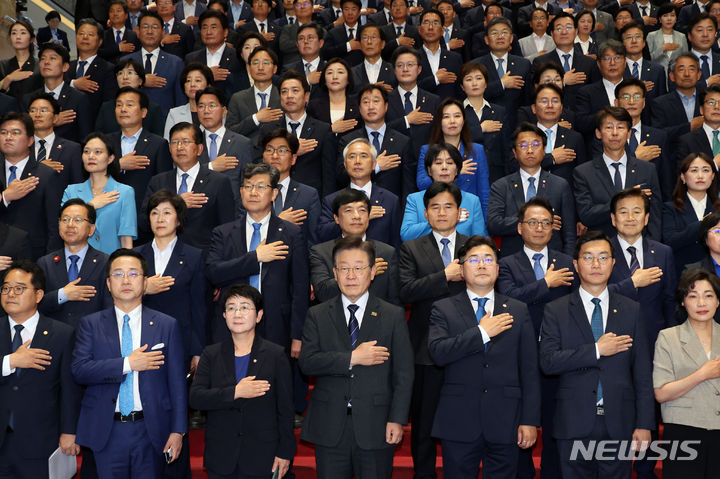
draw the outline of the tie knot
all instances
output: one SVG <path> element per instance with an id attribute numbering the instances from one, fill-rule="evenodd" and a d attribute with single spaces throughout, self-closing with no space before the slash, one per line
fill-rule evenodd
<path id="1" fill-rule="evenodd" d="M 255 232 L 259 232 L 262 225 L 261 223 L 253 223 L 252 225 L 254 229 Z"/>
<path id="2" fill-rule="evenodd" d="M 17 168 L 17 166 L 10 166 L 9 169 L 13 174 L 16 172 Z"/>
<path id="3" fill-rule="evenodd" d="M 69 258 L 71 262 L 73 265 L 77 264 L 78 260 L 79 260 L 79 256 L 77 255 L 70 255 Z"/>
<path id="4" fill-rule="evenodd" d="M 621 165 L 621 163 L 619 162 L 615 162 L 611 163 L 611 166 L 617 170 L 618 172 Z"/>
<path id="5" fill-rule="evenodd" d="M 24 328 L 24 326 L 20 324 L 18 324 L 14 326 L 14 327 L 16 334 L 20 334 L 21 332 Z"/>
<path id="6" fill-rule="evenodd" d="M 128 324 L 130 320 L 130 319 L 129 315 L 125 314 L 123 317 L 123 320 L 124 324 Z"/>
<path id="7" fill-rule="evenodd" d="M 534 261 L 538 261 L 542 259 L 544 255 L 541 253 L 535 253 L 532 257 L 532 258 Z"/>
<path id="8" fill-rule="evenodd" d="M 46 140 L 42 139 L 44 140 L 39 140 L 40 146 L 42 148 L 44 148 L 46 143 Z"/>
<path id="9" fill-rule="evenodd" d="M 706 55 L 701 55 L 701 59 L 705 62 L 707 62 L 708 58 L 708 56 Z"/>
<path id="10" fill-rule="evenodd" d="M 412 94 L 412 92 L 406 92 L 404 95 L 406 101 L 409 101 Z"/>
<path id="11" fill-rule="evenodd" d="M 299 122 L 290 122 L 290 125 L 293 131 L 293 134 L 296 131 L 300 124 Z"/>
<path id="12" fill-rule="evenodd" d="M 84 67 L 88 62 L 85 60 L 81 60 L 80 62 L 79 60 L 79 65 Z"/>
<path id="13" fill-rule="evenodd" d="M 183 173 L 181 176 L 182 180 L 185 181 L 186 181 L 189 176 L 189 174 L 187 173 Z"/>
<path id="14" fill-rule="evenodd" d="M 637 134 L 637 129 L 635 128 L 631 128 L 631 131 L 633 135 Z"/>
<path id="15" fill-rule="evenodd" d="M 371 134 L 375 140 L 378 140 L 380 133 L 377 131 L 372 131 Z"/>
<path id="16" fill-rule="evenodd" d="M 447 238 L 442 238 L 440 241 L 440 243 L 444 246 L 448 246 L 450 242 L 451 241 Z"/>
<path id="17" fill-rule="evenodd" d="M 529 177 L 528 180 L 529 184 L 532 185 L 534 184 L 535 180 L 535 178 L 533 177 Z"/>
<path id="18" fill-rule="evenodd" d="M 571 56 L 570 54 L 564 54 L 562 55 L 565 61 L 568 61 Z"/>
<path id="19" fill-rule="evenodd" d="M 152 60 L 151 59 L 153 55 L 152 53 L 147 53 L 146 55 L 146 59 L 148 60 Z"/>
<path id="20" fill-rule="evenodd" d="M 210 137 L 212 142 L 215 142 L 218 136 L 216 133 L 212 133 L 208 136 Z"/>
<path id="21" fill-rule="evenodd" d="M 351 304 L 347 306 L 347 308 L 350 312 L 351 316 L 354 316 L 355 314 L 359 308 L 359 306 L 355 304 Z"/>
<path id="22" fill-rule="evenodd" d="M 720 130 L 713 130 L 713 135 L 714 139 L 718 139 L 718 135 L 720 132 Z M 12 166 L 11 169 L 13 168 Z"/>
<path id="23" fill-rule="evenodd" d="M 633 256 L 637 255 L 636 254 L 637 248 L 633 246 L 629 246 L 628 248 L 627 246 L 627 251 Z"/>
<path id="24" fill-rule="evenodd" d="M 278 184 L 277 187 L 279 192 L 281 192 L 283 188 L 283 185 L 282 184 Z"/>
<path id="25" fill-rule="evenodd" d="M 489 299 L 490 298 L 481 297 L 483 298 L 477 297 L 479 298 L 474 298 L 474 302 L 475 300 L 478 304 L 478 310 L 483 309 L 485 309 L 485 306 Z"/>
<path id="26" fill-rule="evenodd" d="M 596 306 L 594 307 L 599 307 L 601 302 L 600 298 L 592 298 L 591 302 Z"/>
<path id="27" fill-rule="evenodd" d="M 497 59 L 498 64 L 499 64 L 501 67 L 504 62 L 504 59 Z"/>

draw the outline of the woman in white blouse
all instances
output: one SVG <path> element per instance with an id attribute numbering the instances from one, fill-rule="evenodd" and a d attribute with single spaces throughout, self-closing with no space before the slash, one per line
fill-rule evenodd
<path id="1" fill-rule="evenodd" d="M 577 35 L 575 40 L 576 50 L 579 48 L 582 54 L 595 58 L 597 57 L 597 48 L 598 48 L 594 33 L 596 22 L 595 14 L 589 10 L 582 10 L 575 15 L 577 23 Z"/>
<path id="2" fill-rule="evenodd" d="M 686 38 L 684 34 L 674 29 L 675 25 L 677 21 L 677 17 L 674 4 L 666 3 L 659 7 L 657 17 L 661 26 L 661 28 L 647 34 L 646 41 L 652 60 L 665 68 L 668 73 L 669 66 L 672 61 L 676 59 L 679 55 L 688 51 L 688 46 Z"/>

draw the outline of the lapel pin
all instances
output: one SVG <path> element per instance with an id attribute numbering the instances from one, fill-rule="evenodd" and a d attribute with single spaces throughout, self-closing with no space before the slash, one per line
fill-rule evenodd
<path id="1" fill-rule="evenodd" d="M 613 313 L 617 313 L 617 309 L 613 309 Z"/>
<path id="2" fill-rule="evenodd" d="M 57 149 L 59 150 L 62 149 L 62 145 L 57 145 Z"/>
<path id="3" fill-rule="evenodd" d="M 282 230 L 281 226 L 280 228 L 279 226 L 278 231 L 281 232 Z"/>
<path id="4" fill-rule="evenodd" d="M 505 308 L 507 308 L 507 305 L 505 304 L 501 305 Z"/>
<path id="5" fill-rule="evenodd" d="M 297 188 L 295 187 L 294 186 L 293 191 L 297 191 Z"/>
<path id="6" fill-rule="evenodd" d="M 390 140 L 391 142 L 394 141 L 394 138 L 391 137 Z"/>
<path id="7" fill-rule="evenodd" d="M 635 172 L 634 168 L 632 171 L 631 169 L 631 173 L 635 173 Z"/>
<path id="8" fill-rule="evenodd" d="M 154 323 L 155 322 L 151 321 L 149 323 L 150 326 L 154 325 Z"/>
<path id="9" fill-rule="evenodd" d="M 199 180 L 199 181 L 202 185 L 203 181 L 203 180 Z"/>
<path id="10" fill-rule="evenodd" d="M 44 330 L 43 333 L 43 335 L 48 335 L 48 331 L 46 330 Z"/>
<path id="11" fill-rule="evenodd" d="M 144 142 L 148 142 L 148 139 L 146 138 L 145 137 Z"/>
<path id="12" fill-rule="evenodd" d="M 377 316 L 377 312 L 373 311 L 372 313 L 371 311 L 371 316 L 377 317 L 375 316 Z"/>
<path id="13" fill-rule="evenodd" d="M 654 254 L 654 250 L 649 251 L 652 253 L 650 254 Z"/>
<path id="14" fill-rule="evenodd" d="M 181 260 L 180 259 L 179 264 L 183 264 L 183 261 Z"/>
<path id="15" fill-rule="evenodd" d="M 227 141 L 229 143 L 232 141 L 228 138 Z"/>
<path id="16" fill-rule="evenodd" d="M 556 258 L 553 258 L 552 261 L 555 262 L 556 262 Z"/>
<path id="17" fill-rule="evenodd" d="M 96 264 L 97 260 L 95 258 L 92 260 L 94 264 L 95 262 Z"/>
<path id="18" fill-rule="evenodd" d="M 514 187 L 516 188 L 519 186 L 516 184 L 514 184 Z"/>
<path id="19" fill-rule="evenodd" d="M 257 359 L 253 359 L 253 363 L 257 363 Z"/>

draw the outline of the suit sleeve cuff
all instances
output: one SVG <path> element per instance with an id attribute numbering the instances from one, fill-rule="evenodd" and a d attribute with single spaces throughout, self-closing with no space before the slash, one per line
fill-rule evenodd
<path id="1" fill-rule="evenodd" d="M 15 369 L 14 368 L 10 368 L 10 361 L 9 354 L 3 357 L 2 364 L 2 376 L 5 377 L 10 375 L 14 373 Z"/>
<path id="2" fill-rule="evenodd" d="M 483 344 L 487 344 L 491 339 L 487 332 L 485 330 L 482 326 L 478 325 L 478 327 L 481 333 L 483 341 Z"/>
<path id="3" fill-rule="evenodd" d="M 127 357 L 125 357 L 123 361 L 123 375 L 129 374 L 132 370 L 130 365 L 129 362 L 129 358 Z"/>
<path id="4" fill-rule="evenodd" d="M 255 125 L 258 126 L 261 124 L 257 118 L 257 114 L 253 114 L 252 117 L 252 119 Z"/>
<path id="5" fill-rule="evenodd" d="M 599 348 L 597 344 L 598 343 L 595 343 L 595 347 L 596 359 L 598 360 L 600 359 L 600 355 Z"/>
<path id="6" fill-rule="evenodd" d="M 69 301 L 64 292 L 64 288 L 62 288 L 58 290 L 58 305 L 60 305 L 65 303 L 68 301 Z"/>

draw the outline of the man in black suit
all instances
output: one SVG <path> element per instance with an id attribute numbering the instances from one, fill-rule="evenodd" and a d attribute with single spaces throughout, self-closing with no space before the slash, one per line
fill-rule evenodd
<path id="1" fill-rule="evenodd" d="M 342 233 L 342 238 L 354 237 L 364 239 L 366 235 L 371 207 L 369 198 L 362 191 L 347 189 L 340 192 L 333 200 L 333 209 L 335 222 L 339 225 Z M 390 303 L 400 305 L 398 294 L 398 265 L 396 249 L 391 246 L 379 241 L 366 239 L 373 244 L 376 252 L 375 266 L 376 272 L 370 289 L 372 294 Z M 339 294 L 338 284 L 333 274 L 332 251 L 338 240 L 330 240 L 312 247 L 310 252 L 311 282 L 316 298 L 321 302 L 330 300 Z"/>
<path id="2" fill-rule="evenodd" d="M 105 0 L 78 0 L 75 5 L 74 17 L 77 23 L 80 19 L 92 18 L 102 24 L 106 22 L 108 17 L 107 6 Z"/>
<path id="3" fill-rule="evenodd" d="M 704 153 L 715 159 L 716 166 L 720 161 L 718 157 L 720 153 L 720 84 L 714 84 L 699 92 L 698 101 L 703 122 L 701 127 L 683 135 L 678 139 L 673 166 L 673 171 L 677 171 L 681 163 L 688 154 L 693 153 Z"/>
<path id="4" fill-rule="evenodd" d="M 233 30 L 239 30 L 244 25 L 252 19 L 252 10 L 251 3 L 243 0 L 238 1 L 236 0 L 228 0 L 229 9 L 227 13 L 229 24 Z"/>
<path id="5" fill-rule="evenodd" d="M 642 26 L 636 23 L 626 24 L 620 32 L 620 36 L 626 50 L 626 66 L 624 74 L 624 78 L 632 77 L 644 81 L 647 92 L 647 98 L 652 99 L 656 98 L 667 93 L 667 78 L 665 70 L 662 66 L 643 58 L 643 52 L 646 48 L 645 35 L 645 31 Z M 648 111 L 645 116 L 649 120 L 650 116 Z"/>
<path id="6" fill-rule="evenodd" d="M 103 37 L 103 41 L 98 51 L 99 55 L 106 60 L 116 64 L 120 57 L 126 54 L 140 49 L 140 43 L 134 30 L 126 26 L 128 19 L 128 8 L 127 3 L 123 0 L 113 0 L 109 2 L 109 28 L 105 29 Z"/>
<path id="7" fill-rule="evenodd" d="M 207 87 L 206 89 L 196 94 L 200 122 L 205 134 L 203 148 L 200 154 L 200 162 L 207 165 L 210 170 L 223 173 L 230 179 L 234 200 L 234 205 L 230 205 L 229 198 L 223 200 L 227 207 L 232 207 L 235 212 L 240 206 L 240 192 L 242 181 L 242 173 L 246 165 L 253 161 L 253 145 L 250 139 L 242 135 L 229 130 L 225 126 L 225 120 L 227 113 L 227 101 L 223 90 L 213 87 Z"/>
<path id="8" fill-rule="evenodd" d="M 179 235 L 183 242 L 206 252 L 209 248 L 212 230 L 219 225 L 232 221 L 235 217 L 235 212 L 231 182 L 227 176 L 209 169 L 207 164 L 199 161 L 203 149 L 203 135 L 198 127 L 186 122 L 182 122 L 173 126 L 170 132 L 170 154 L 175 168 L 154 176 L 148 185 L 140 212 L 145 211 L 150 196 L 157 191 L 164 189 L 178 193 L 183 199 L 188 207 L 183 232 Z M 140 214 L 139 229 L 150 236 L 150 228 L 146 215 Z"/>
<path id="9" fill-rule="evenodd" d="M 496 235 L 502 238 L 502 251 L 505 256 L 521 251 L 523 243 L 518 233 L 518 212 L 525 203 L 536 196 L 546 198 L 551 204 L 554 211 L 552 229 L 552 237 L 549 242 L 551 248 L 567 253 L 573 250 L 576 237 L 576 219 L 572 191 L 568 183 L 562 178 L 541 169 L 546 145 L 546 136 L 537 126 L 523 122 L 516 130 L 512 138 L 513 152 L 520 166 L 520 170 L 492 183 L 488 207 L 488 230 L 491 235 Z"/>
<path id="10" fill-rule="evenodd" d="M 403 199 L 417 189 L 415 183 L 417 165 L 413 153 L 410 139 L 396 130 L 388 126 L 386 122 L 389 96 L 386 90 L 382 85 L 374 84 L 365 84 L 358 93 L 359 109 L 365 128 L 357 129 L 341 137 L 338 143 L 338 153 L 339 157 L 347 144 L 357 138 L 366 138 L 372 143 L 378 153 L 377 164 L 374 173 L 374 182 L 380 186 L 396 194 Z M 343 162 L 338 161 L 336 166 L 338 185 L 345 186 L 349 183 L 349 178 Z"/>
<path id="11" fill-rule="evenodd" d="M 443 27 L 444 19 L 439 11 L 433 9 L 424 11 L 420 16 L 419 21 L 418 33 L 422 40 L 422 45 L 417 46 L 420 56 L 421 70 L 419 76 L 419 83 L 422 88 L 433 93 L 442 98 L 459 95 L 459 89 L 456 84 L 457 77 L 456 75 L 463 63 L 460 54 L 443 48 L 441 44 L 441 40 L 444 32 Z"/>
<path id="12" fill-rule="evenodd" d="M 322 52 L 322 56 L 326 61 L 334 57 L 339 57 L 343 58 L 353 67 L 362 63 L 363 57 L 360 47 L 358 31 L 360 24 L 360 13 L 362 5 L 360 0 L 342 0 L 341 4 L 343 23 L 329 30 L 325 42 Z"/>
<path id="13" fill-rule="evenodd" d="M 210 10 L 202 14 L 198 22 L 200 27 L 200 39 L 204 48 L 189 53 L 185 58 L 186 65 L 192 62 L 198 62 L 212 68 L 214 79 L 213 86 L 224 90 L 227 98 L 231 97 L 239 88 L 238 76 L 244 66 L 240 62 L 235 49 L 226 44 L 226 39 L 228 32 L 228 24 L 227 17 L 216 11 Z"/>
<path id="14" fill-rule="evenodd" d="M 251 3 L 252 7 L 253 17 L 244 25 L 238 30 L 243 33 L 252 32 L 260 34 L 265 40 L 268 46 L 274 51 L 278 52 L 279 36 L 281 31 L 281 27 L 277 25 L 269 18 L 272 8 L 272 4 L 271 0 L 253 0 Z"/>
<path id="15" fill-rule="evenodd" d="M 4 93 L 0 93 L 0 115 L 4 115 L 6 113 L 13 111 L 17 112 L 18 111 L 22 111 L 19 102 L 13 97 Z"/>
<path id="16" fill-rule="evenodd" d="M 584 55 L 575 53 L 574 41 L 577 33 L 577 21 L 570 13 L 561 12 L 550 21 L 549 29 L 556 46 L 555 50 L 535 58 L 533 64 L 536 68 L 544 63 L 552 62 L 561 66 L 565 72 L 563 80 L 565 96 L 565 105 L 574 109 L 577 92 L 582 86 L 600 80 L 600 74 L 596 62 Z"/>
<path id="17" fill-rule="evenodd" d="M 336 166 L 335 153 L 337 147 L 335 137 L 332 133 L 330 125 L 306 115 L 306 107 L 310 97 L 310 87 L 303 73 L 292 70 L 285 72 L 281 77 L 278 84 L 280 92 L 280 104 L 283 114 L 277 121 L 262 124 L 260 133 L 259 140 L 268 132 L 281 128 L 285 129 L 296 137 L 299 142 L 299 148 L 297 152 L 297 161 L 292 170 L 294 179 L 317 190 L 323 196 L 331 193 L 337 189 L 334 175 Z"/>
<path id="18" fill-rule="evenodd" d="M 694 17 L 689 21 L 687 33 L 690 52 L 698 58 L 701 75 L 701 79 L 698 83 L 698 88 L 702 89 L 714 83 L 720 82 L 720 54 L 711 50 L 716 41 L 715 33 L 718 27 L 716 19 L 705 12 Z"/>
<path id="19" fill-rule="evenodd" d="M 428 353 L 428 332 L 431 307 L 435 301 L 458 293 L 464 289 L 457 253 L 468 238 L 455 230 L 459 217 L 459 208 L 462 198 L 459 188 L 455 184 L 435 183 L 426 190 L 423 200 L 427 203 L 426 215 L 432 230 L 430 234 L 404 243 L 400 249 L 399 258 L 400 295 L 401 302 L 412 305 L 408 326 L 414 353 L 415 373 L 411 411 L 411 449 L 416 477 L 432 478 L 436 477 L 435 471 L 437 443 L 431 436 L 431 430 L 444 376 L 443 369 L 437 366 Z"/>
<path id="20" fill-rule="evenodd" d="M 34 138 L 34 125 L 28 114 L 12 112 L 0 118 L 0 151 L 4 157 L 0 171 L 0 182 L 2 190 L 2 201 L 0 205 L 0 221 L 17 227 L 23 230 L 29 235 L 32 252 L 32 259 L 36 259 L 58 246 L 60 242 L 57 230 L 57 217 L 62 192 L 58 191 L 57 184 L 54 178 L 55 173 L 50 167 L 40 164 L 31 157 L 31 149 Z"/>
<path id="21" fill-rule="evenodd" d="M 60 209 L 59 224 L 59 234 L 65 246 L 40 258 L 38 264 L 45 274 L 46 282 L 45 294 L 40 304 L 41 311 L 76 329 L 82 317 L 113 305 L 105 281 L 105 267 L 107 260 L 107 255 L 95 249 L 88 244 L 88 239 L 95 231 L 96 210 L 78 197 L 67 201 Z"/>
<path id="22" fill-rule="evenodd" d="M 461 28 L 461 20 L 454 8 L 456 4 L 450 0 L 440 0 L 435 7 L 442 14 L 444 19 L 443 28 L 443 34 L 441 38 L 441 45 L 450 51 L 458 53 L 464 60 L 466 56 L 465 41 L 467 32 Z M 459 10 L 463 9 L 460 6 Z"/>
<path id="23" fill-rule="evenodd" d="M 59 445 L 64 454 L 75 456 L 81 451 L 75 440 L 76 427 L 80 405 L 81 390 L 72 377 L 71 366 L 74 335 L 71 327 L 39 314 L 36 307 L 44 295 L 45 279 L 42 270 L 32 262 L 24 260 L 13 263 L 3 276 L 1 302 L 7 316 L 3 316 L 0 331 L 0 356 L 2 360 L 2 379 L 0 386 L 0 476 L 10 478 L 29 478 L 49 477 L 48 458 Z"/>
<path id="24" fill-rule="evenodd" d="M 295 44 L 300 57 L 298 61 L 290 63 L 283 62 L 285 71 L 290 70 L 294 70 L 305 75 L 306 79 L 310 86 L 311 96 L 319 90 L 319 83 L 322 71 L 326 62 L 320 58 L 320 52 L 324 44 L 324 39 L 325 31 L 317 24 L 313 22 L 297 27 L 297 31 Z"/>
<path id="25" fill-rule="evenodd" d="M 518 9 L 517 14 L 517 32 L 519 37 L 523 38 L 533 33 L 531 25 L 532 15 L 533 10 L 538 9 L 538 8 L 546 11 L 549 16 L 554 16 L 562 12 L 562 9 L 553 3 L 551 3 L 547 0 L 536 0 Z"/>
<path id="26" fill-rule="evenodd" d="M 273 204 L 275 214 L 280 218 L 301 227 L 309 246 L 316 244 L 316 232 L 321 208 L 318 191 L 312 187 L 297 181 L 294 175 L 291 175 L 292 168 L 297 162 L 300 145 L 298 138 L 284 128 L 280 127 L 267 133 L 263 137 L 261 145 L 263 162 L 278 169 L 280 175 L 278 186 L 279 192 Z"/>
<path id="27" fill-rule="evenodd" d="M 422 44 L 422 40 L 419 35 L 417 27 L 410 22 L 408 14 L 408 0 L 392 0 L 390 7 L 390 11 L 393 19 L 391 23 L 385 24 L 382 28 L 384 32 L 386 45 L 383 51 L 383 57 L 389 60 L 393 57 L 393 53 L 399 46 L 418 47 Z"/>
<path id="28" fill-rule="evenodd" d="M 175 19 L 175 6 L 171 0 L 156 0 L 157 12 L 160 16 L 163 22 L 163 35 L 160 45 L 163 51 L 176 56 L 182 59 L 194 49 L 195 36 L 191 27 Z"/>
<path id="29" fill-rule="evenodd" d="M 44 27 L 40 27 L 37 31 L 36 39 L 38 44 L 50 42 L 62 45 L 66 50 L 70 50 L 67 33 L 59 28 L 61 21 L 61 15 L 55 10 L 50 10 L 45 16 L 45 20 L 48 26 Z"/>
<path id="30" fill-rule="evenodd" d="M 608 291 L 607 285 L 615 260 L 612 246 L 607 236 L 598 231 L 592 231 L 578 239 L 574 256 L 574 265 L 580 281 L 580 288 L 572 293 L 548 304 L 545 309 L 540 347 L 540 364 L 544 374 L 560 376 L 555 409 L 554 434 L 558 441 L 562 475 L 569 478 L 612 477 L 628 477 L 631 472 L 631 461 L 618 459 L 600 461 L 579 457 L 571 458 L 571 451 L 579 439 L 584 447 L 589 447 L 588 441 L 614 440 L 637 441 L 637 449 L 646 448 L 651 438 L 651 431 L 655 426 L 651 354 L 642 323 L 639 304 L 621 295 Z"/>
<path id="31" fill-rule="evenodd" d="M 142 90 L 129 87 L 124 87 L 118 90 L 116 97 L 115 112 L 116 118 L 120 127 L 120 131 L 109 135 L 121 170 L 119 181 L 133 187 L 135 194 L 136 207 L 140 212 L 140 207 L 148 185 L 152 177 L 164 171 L 169 171 L 172 167 L 167 141 L 163 138 L 148 131 L 142 126 L 142 120 L 146 116 L 149 103 L 148 95 Z"/>
<path id="32" fill-rule="evenodd" d="M 380 26 L 371 23 L 367 23 L 359 28 L 358 38 L 360 39 L 361 50 L 364 57 L 363 62 L 353 67 L 352 72 L 353 73 L 356 87 L 370 83 L 378 83 L 388 92 L 392 91 L 397 85 L 392 64 L 383 60 L 381 54 L 385 45 L 385 34 Z"/>
<path id="33" fill-rule="evenodd" d="M 56 186 L 57 190 L 61 192 L 70 184 L 80 183 L 84 181 L 84 170 L 81 158 L 81 149 L 79 144 L 59 137 L 54 133 L 54 122 L 60 112 L 60 103 L 48 93 L 40 93 L 34 97 L 29 106 L 29 113 L 34 125 L 34 140 L 31 152 L 31 156 L 39 162 L 54 169 Z"/>
<path id="34" fill-rule="evenodd" d="M 51 43 L 46 43 L 40 47 L 39 58 L 40 68 L 44 83 L 43 89 L 27 94 L 23 98 L 24 107 L 27 111 L 31 99 L 35 93 L 43 92 L 50 93 L 59 101 L 62 110 L 55 126 L 56 133 L 63 138 L 78 142 L 82 140 L 91 131 L 93 116 L 88 95 L 70 86 L 69 82 L 65 81 L 63 76 L 69 69 L 69 53 L 61 46 Z"/>
<path id="35" fill-rule="evenodd" d="M 575 168 L 573 182 L 578 218 L 589 230 L 599 230 L 613 236 L 615 232 L 610 220 L 610 200 L 615 193 L 627 187 L 638 187 L 645 191 L 651 198 L 650 219 L 647 229 L 649 236 L 654 239 L 661 239 L 661 215 L 662 199 L 657 174 L 654 165 L 638 160 L 633 156 L 626 153 L 626 147 L 632 127 L 632 119 L 627 111 L 619 107 L 606 107 L 596 115 L 596 135 L 603 143 L 603 156 L 596 156 L 593 160 Z"/>
<path id="36" fill-rule="evenodd" d="M 114 72 L 114 65 L 105 60 L 98 55 L 99 48 L 103 42 L 103 27 L 92 19 L 82 19 L 76 33 L 76 41 L 78 53 L 78 59 L 70 62 L 70 66 L 65 75 L 65 80 L 72 87 L 87 94 L 91 110 L 88 114 L 95 118 L 103 102 L 114 99 L 117 88 L 117 81 Z"/>
<path id="37" fill-rule="evenodd" d="M 31 259 L 32 255 L 28 233 L 16 227 L 0 221 L 0 271 L 7 269 L 13 260 L 26 259 Z"/>
<path id="38" fill-rule="evenodd" d="M 412 352 L 403 309 L 371 295 L 368 290 L 376 272 L 374 247 L 358 238 L 344 238 L 333 247 L 334 272 L 341 294 L 310 309 L 303 332 L 303 346 L 299 360 L 301 370 L 316 380 L 301 438 L 314 443 L 319 479 L 349 479 L 353 476 L 389 479 L 392 475 L 392 461 L 396 445 L 402 441 L 403 425 L 407 423 L 413 381 Z"/>
<path id="39" fill-rule="evenodd" d="M 293 3 L 293 12 L 286 11 L 286 15 L 282 18 L 275 21 L 280 30 L 278 38 L 278 52 L 281 58 L 283 69 L 287 70 L 291 64 L 295 64 L 299 61 L 302 54 L 299 50 L 300 46 L 297 40 L 299 32 L 302 26 L 312 25 L 316 25 L 318 37 L 321 41 L 325 36 L 325 31 L 313 18 L 314 3 L 304 0 L 284 0 L 288 3 Z M 317 46 L 318 54 L 324 43 Z M 301 73 L 306 70 L 295 69 Z M 287 23 L 290 18 L 292 18 L 292 23 Z M 287 17 L 293 13 L 295 17 Z M 315 70 L 317 69 L 317 64 L 315 64 Z M 314 54 L 311 58 L 315 58 Z"/>
<path id="40" fill-rule="evenodd" d="M 468 34 L 470 41 L 466 53 L 469 58 L 477 58 L 485 55 L 489 53 L 489 47 L 484 39 L 487 27 L 490 21 L 497 17 L 514 18 L 514 14 L 510 13 L 510 9 L 491 1 L 489 5 L 480 5 L 479 10 L 486 8 L 486 12 L 482 15 L 477 14 L 477 6 L 474 12 L 468 13 L 465 19 L 465 26 L 469 29 Z M 510 52 L 515 55 L 522 55 L 522 52 L 517 35 L 512 35 L 510 46 Z M 476 23 L 472 20 L 480 16 L 480 21 Z"/>
<path id="41" fill-rule="evenodd" d="M 370 213 L 370 225 L 367 231 L 368 237 L 388 244 L 396 248 L 400 246 L 400 233 L 401 214 L 399 199 L 395 194 L 375 184 L 371 179 L 377 163 L 377 153 L 374 146 L 366 138 L 357 138 L 348 143 L 343 152 L 344 164 L 350 178 L 349 188 L 361 190 L 369 197 L 372 205 Z M 324 197 L 318 228 L 318 241 L 327 241 L 339 237 L 341 232 L 333 217 L 332 203 L 334 198 L 339 192 L 338 191 Z"/>
<path id="42" fill-rule="evenodd" d="M 495 292 L 499 252 L 491 238 L 477 235 L 469 238 L 458 254 L 461 274 L 467 289 L 454 296 L 437 301 L 431 311 L 428 344 L 430 354 L 437 364 L 445 367 L 445 376 L 432 430 L 433 436 L 441 438 L 444 473 L 447 477 L 469 479 L 477 477 L 481 460 L 484 474 L 491 477 L 516 478 L 519 451 L 531 448 L 537 439 L 537 428 L 540 424 L 540 378 L 537 360 L 536 337 L 526 304 Z"/>

